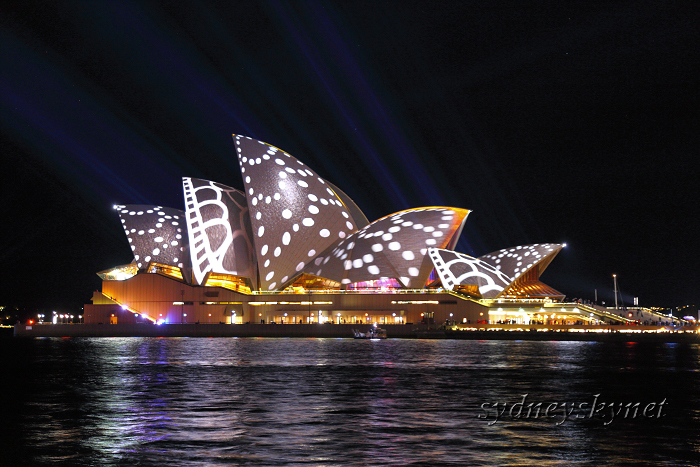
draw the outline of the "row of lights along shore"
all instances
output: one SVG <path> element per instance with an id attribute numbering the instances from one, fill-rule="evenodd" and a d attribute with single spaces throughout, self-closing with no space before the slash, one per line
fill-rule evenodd
<path id="1" fill-rule="evenodd" d="M 58 313 L 53 310 L 52 315 L 51 324 L 61 324 L 72 323 L 75 318 L 75 315 L 66 313 Z M 44 324 L 46 316 L 47 315 L 39 313 L 41 314 L 37 314 L 37 319 L 36 324 Z M 83 315 L 78 315 L 79 322 L 82 323 Z M 28 324 L 34 324 L 34 320 L 29 320 Z"/>

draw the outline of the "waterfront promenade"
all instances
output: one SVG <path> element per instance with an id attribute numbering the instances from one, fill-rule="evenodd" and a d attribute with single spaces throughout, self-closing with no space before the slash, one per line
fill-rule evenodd
<path id="1" fill-rule="evenodd" d="M 700 342 L 699 327 L 600 325 L 550 325 L 490 324 L 469 325 L 464 328 L 405 324 L 401 325 L 383 325 L 389 338 L 469 339 L 476 340 L 591 341 L 682 342 Z M 40 325 L 15 325 L 14 337 L 254 337 L 277 338 L 351 338 L 354 328 L 365 332 L 371 325 L 339 324 L 167 324 L 160 325 L 148 324 L 67 324 L 61 325 L 44 324 Z"/>

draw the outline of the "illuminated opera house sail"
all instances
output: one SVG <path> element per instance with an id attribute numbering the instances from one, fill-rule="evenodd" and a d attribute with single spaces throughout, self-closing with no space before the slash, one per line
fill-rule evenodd
<path id="1" fill-rule="evenodd" d="M 244 188 L 243 192 L 215 181 L 183 177 L 184 211 L 161 206 L 115 205 L 134 256 L 131 263 L 100 272 L 102 291 L 94 293 L 92 305 L 85 305 L 86 322 L 101 323 L 127 322 L 198 323 L 256 323 L 301 324 L 323 322 L 400 324 L 424 322 L 475 322 L 488 319 L 492 304 L 526 299 L 552 303 L 565 296 L 538 280 L 563 244 L 537 244 L 507 248 L 475 258 L 453 251 L 470 211 L 452 207 L 430 206 L 405 210 L 369 222 L 358 206 L 337 187 L 322 178 L 300 160 L 275 147 L 248 137 L 233 135 Z"/>

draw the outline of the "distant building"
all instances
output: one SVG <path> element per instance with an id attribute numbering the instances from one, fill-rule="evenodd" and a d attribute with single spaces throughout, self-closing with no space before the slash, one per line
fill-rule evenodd
<path id="1" fill-rule="evenodd" d="M 234 136 L 245 192 L 215 182 L 183 177 L 184 211 L 160 206 L 115 206 L 134 255 L 132 263 L 97 273 L 103 279 L 102 288 L 84 308 L 85 323 L 128 323 L 151 322 L 174 323 L 376 323 L 381 324 L 509 321 L 526 323 L 532 321 L 559 321 L 594 318 L 569 306 L 560 306 L 565 295 L 539 281 L 541 274 L 564 245 L 549 243 L 511 247 L 476 258 L 453 251 L 470 210 L 447 207 L 422 207 L 399 212 L 371 222 L 345 193 L 284 151 L 248 137 Z"/>

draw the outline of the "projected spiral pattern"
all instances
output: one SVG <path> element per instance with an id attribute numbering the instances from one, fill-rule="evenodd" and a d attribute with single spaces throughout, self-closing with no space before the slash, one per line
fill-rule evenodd
<path id="1" fill-rule="evenodd" d="M 430 248 L 428 253 L 445 289 L 452 290 L 459 285 L 476 285 L 482 298 L 495 298 L 509 286 L 513 280 L 509 277 L 491 265 L 476 258 L 449 250 Z"/>
<path id="2" fill-rule="evenodd" d="M 239 191 L 216 182 L 192 178 L 183 178 L 183 189 L 185 198 L 188 232 L 191 248 L 193 275 L 197 284 L 202 284 L 208 272 L 232 274 L 250 278 L 256 286 L 256 262 L 252 239 L 252 234 L 245 196 Z"/>

